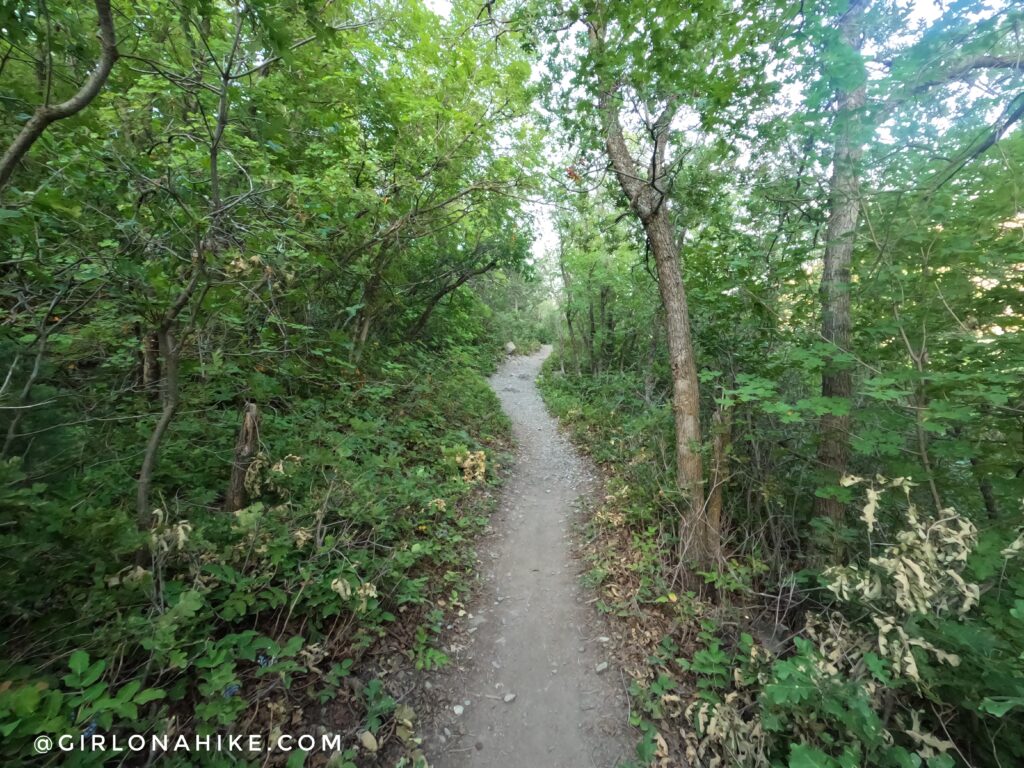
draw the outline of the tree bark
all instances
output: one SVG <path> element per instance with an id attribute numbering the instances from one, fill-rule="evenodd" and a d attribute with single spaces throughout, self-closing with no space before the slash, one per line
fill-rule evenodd
<path id="1" fill-rule="evenodd" d="M 688 499 L 688 508 L 681 521 L 679 548 L 680 563 L 692 563 L 699 569 L 707 568 L 718 560 L 720 547 L 719 532 L 710 518 L 705 503 L 699 407 L 699 383 L 693 350 L 686 293 L 678 257 L 678 252 L 667 210 L 662 204 L 643 224 L 656 264 L 660 291 L 665 313 L 668 345 L 673 384 L 672 406 L 675 427 L 677 483 Z"/>
<path id="2" fill-rule="evenodd" d="M 607 286 L 602 286 L 599 291 L 600 307 L 599 313 L 601 336 L 599 347 L 599 372 L 603 372 L 612 366 L 611 355 L 614 325 L 613 312 L 610 306 L 611 288 Z"/>
<path id="3" fill-rule="evenodd" d="M 371 265 L 371 275 L 364 287 L 362 294 L 362 308 L 357 316 L 357 336 L 350 354 L 350 361 L 357 365 L 360 361 L 369 336 L 371 326 L 373 322 L 373 307 L 382 278 L 385 261 L 385 249 L 383 243 L 378 252 L 378 257 Z"/>
<path id="4" fill-rule="evenodd" d="M 650 160 L 643 171 L 628 148 L 614 96 L 615 88 L 606 86 L 599 94 L 599 105 L 604 121 L 606 151 L 616 178 L 634 213 L 641 223 L 656 264 L 659 288 L 664 309 L 673 386 L 672 406 L 675 430 L 677 483 L 687 500 L 680 521 L 678 560 L 680 565 L 702 570 L 714 567 L 720 558 L 720 532 L 712 526 L 705 501 L 699 405 L 699 383 L 694 355 L 686 293 L 679 258 L 679 251 L 666 203 L 665 159 L 671 123 L 676 104 L 671 100 L 649 129 L 653 143 Z M 590 23 L 589 37 L 592 48 L 599 50 L 602 43 L 599 25 Z"/>
<path id="5" fill-rule="evenodd" d="M 589 363 L 589 367 L 591 375 L 596 375 L 599 371 L 596 350 L 596 323 L 594 311 L 594 305 L 592 295 L 588 299 L 588 331 L 586 338 L 588 349 Z"/>
<path id="6" fill-rule="evenodd" d="M 712 425 L 713 440 L 712 451 L 711 485 L 708 498 L 708 512 L 709 526 L 716 531 L 721 531 L 723 511 L 724 487 L 729 475 L 728 456 L 732 440 L 732 408 L 720 405 L 713 414 Z"/>
<path id="7" fill-rule="evenodd" d="M 823 270 L 819 294 L 822 308 L 821 336 L 833 346 L 822 372 L 821 392 L 824 398 L 847 399 L 853 395 L 852 373 L 849 364 L 834 357 L 848 351 L 851 327 L 850 268 L 860 210 L 859 185 L 859 164 L 863 153 L 861 128 L 866 97 L 866 80 L 853 89 L 837 91 L 837 108 L 828 218 Z M 818 458 L 828 482 L 835 486 L 846 472 L 849 456 L 850 416 L 827 412 L 820 418 Z M 855 0 L 839 21 L 839 39 L 859 54 L 864 42 L 861 27 L 867 0 Z M 839 499 L 817 497 L 815 503 L 815 512 L 841 523 L 845 514 L 845 505 Z"/>
<path id="8" fill-rule="evenodd" d="M 150 498 L 154 474 L 163 438 L 176 413 L 179 403 L 179 383 L 178 368 L 180 349 L 168 323 L 161 327 L 158 334 L 161 356 L 163 360 L 163 376 L 160 383 L 161 414 L 147 443 L 137 485 L 136 508 L 136 523 L 139 531 L 147 531 L 151 526 L 151 513 Z"/>
<path id="9" fill-rule="evenodd" d="M 864 110 L 867 95 L 866 78 L 858 86 L 836 92 L 837 107 L 826 243 L 820 293 L 822 309 L 822 335 L 837 354 L 848 351 L 851 328 L 850 268 L 860 210 L 860 164 L 867 124 Z M 834 485 L 847 470 L 851 421 L 848 415 L 825 414 L 820 418 L 818 460 L 829 482 Z M 1022 69 L 1024 64 L 1017 59 L 982 55 L 960 61 L 938 76 L 917 84 L 908 94 L 889 104 L 892 108 L 913 95 L 962 78 L 969 73 L 981 69 Z M 1024 116 L 1024 102 L 1012 101 L 987 137 L 948 172 L 941 174 L 933 192 L 968 162 L 986 150 L 1015 122 Z M 870 0 L 853 0 L 838 22 L 839 40 L 858 54 L 863 50 L 865 13 Z M 853 394 L 852 372 L 847 364 L 828 359 L 822 373 L 822 396 L 830 398 L 850 398 Z M 845 507 L 838 499 L 818 498 L 815 503 L 815 512 L 840 523 L 845 518 Z"/>
<path id="10" fill-rule="evenodd" d="M 973 455 L 970 460 L 972 468 L 972 472 L 975 478 L 987 513 L 990 519 L 996 519 L 999 515 L 999 508 L 990 478 L 982 471 L 978 459 Z"/>
<path id="11" fill-rule="evenodd" d="M 565 317 L 574 372 L 577 377 L 581 372 L 576 336 L 573 324 L 573 319 L 575 312 L 573 308 L 571 291 L 570 276 L 565 264 L 564 253 L 564 245 L 560 245 L 559 254 L 559 266 L 562 278 L 565 295 Z"/>
<path id="12" fill-rule="evenodd" d="M 258 407 L 254 402 L 248 402 L 244 407 L 241 425 L 236 442 L 232 469 L 224 506 L 226 512 L 234 512 L 246 506 L 248 499 L 245 481 L 248 470 L 259 450 L 259 425 L 260 419 Z"/>
<path id="13" fill-rule="evenodd" d="M 16 166 L 52 123 L 72 116 L 82 110 L 97 96 L 108 77 L 118 56 L 116 37 L 109 0 L 95 0 L 101 46 L 101 56 L 95 68 L 80 89 L 70 99 L 55 105 L 43 105 L 38 108 L 5 152 L 0 162 L 0 193 L 7 186 Z"/>
<path id="14" fill-rule="evenodd" d="M 497 267 L 499 258 L 494 258 L 485 265 L 481 267 L 467 271 L 451 284 L 447 284 L 429 299 L 424 309 L 414 323 L 408 335 L 410 339 L 417 339 L 425 328 L 427 323 L 441 300 L 446 296 L 452 293 L 474 277 L 481 275 Z"/>
<path id="15" fill-rule="evenodd" d="M 142 385 L 144 390 L 155 394 L 161 377 L 160 372 L 160 351 L 158 333 L 148 333 L 143 336 L 141 348 L 142 360 Z"/>
<path id="16" fill-rule="evenodd" d="M 655 365 L 661 316 L 659 312 L 655 311 L 652 321 L 650 338 L 644 366 L 643 378 L 644 386 L 644 404 L 649 407 L 654 403 L 654 391 L 656 383 Z"/>

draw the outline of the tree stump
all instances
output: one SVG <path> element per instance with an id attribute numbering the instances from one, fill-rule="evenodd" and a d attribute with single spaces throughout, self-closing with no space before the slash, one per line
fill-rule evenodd
<path id="1" fill-rule="evenodd" d="M 256 403 L 249 402 L 244 406 L 242 422 L 236 442 L 231 475 L 224 506 L 226 512 L 234 512 L 246 506 L 248 500 L 245 482 L 248 469 L 259 450 L 259 412 Z"/>

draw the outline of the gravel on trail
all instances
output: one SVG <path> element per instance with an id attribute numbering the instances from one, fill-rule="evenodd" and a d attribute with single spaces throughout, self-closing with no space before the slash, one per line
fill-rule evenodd
<path id="1" fill-rule="evenodd" d="M 466 615 L 462 640 L 453 643 L 451 665 L 431 677 L 427 694 L 436 706 L 424 730 L 424 750 L 431 765 L 440 768 L 612 768 L 632 756 L 635 739 L 627 723 L 628 706 L 623 677 L 609 653 L 607 633 L 578 577 L 582 566 L 574 556 L 573 535 L 578 503 L 591 497 L 598 488 L 595 470 L 558 431 L 557 422 L 548 414 L 534 382 L 551 347 L 545 347 L 535 355 L 510 357 L 490 381 L 511 421 L 518 450 L 489 531 L 478 547 L 479 583 Z"/>

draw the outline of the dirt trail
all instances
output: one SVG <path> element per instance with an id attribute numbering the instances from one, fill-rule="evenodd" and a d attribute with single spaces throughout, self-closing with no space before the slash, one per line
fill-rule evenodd
<path id="1" fill-rule="evenodd" d="M 465 648 L 455 644 L 452 665 L 432 681 L 428 695 L 446 703 L 424 744 L 431 766 L 441 768 L 611 768 L 632 755 L 633 740 L 627 725 L 627 703 L 619 670 L 613 664 L 601 624 L 578 581 L 579 564 L 572 555 L 572 523 L 577 501 L 594 489 L 594 470 L 557 431 L 557 423 L 547 412 L 534 382 L 550 347 L 534 355 L 511 358 L 490 380 L 512 422 L 518 456 L 490 532 L 478 550 L 481 584 L 465 618 Z"/>

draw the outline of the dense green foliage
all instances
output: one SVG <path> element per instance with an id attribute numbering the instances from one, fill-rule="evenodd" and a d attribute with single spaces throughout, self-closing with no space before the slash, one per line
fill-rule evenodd
<path id="1" fill-rule="evenodd" d="M 530 65 L 513 40 L 463 32 L 471 11 L 444 20 L 417 2 L 317 4 L 285 0 L 235 4 L 161 1 L 113 4 L 120 58 L 99 96 L 78 115 L 50 126 L 3 188 L 0 350 L 2 656 L 0 666 L 0 762 L 28 761 L 37 734 L 210 733 L 247 726 L 264 735 L 291 723 L 341 734 L 336 760 L 346 764 L 365 729 L 415 758 L 405 712 L 373 677 L 397 654 L 419 668 L 443 664 L 434 642 L 444 609 L 462 593 L 472 535 L 483 524 L 507 425 L 483 377 L 510 333 L 528 347 L 534 327 L 480 296 L 534 279 L 525 261 L 532 236 L 519 196 L 529 193 L 536 134 L 528 122 Z M 0 137 L 9 142 L 37 107 L 71 96 L 99 55 L 90 3 L 0 2 L 3 92 Z M 247 455 L 235 453 L 242 414 L 252 404 L 260 415 Z M 229 759 L 214 753 L 175 756 L 177 765 Z M 487 476 L 470 475 L 462 465 L 480 450 Z M 75 764 L 104 763 L 110 753 L 75 752 Z M 241 504 L 231 502 L 229 480 L 239 472 Z"/>
<path id="2" fill-rule="evenodd" d="M 260 437 L 264 449 L 246 478 L 255 502 L 232 515 L 216 511 L 236 426 L 235 411 L 223 408 L 216 392 L 234 378 L 225 373 L 185 392 L 197 412 L 183 415 L 165 447 L 161 486 L 164 505 L 152 533 L 158 551 L 151 572 L 128 567 L 139 539 L 122 505 L 129 468 L 120 465 L 138 453 L 138 431 L 117 426 L 64 433 L 80 456 L 94 439 L 107 446 L 73 481 L 23 484 L 26 468 L 5 464 L 5 496 L 11 527 L 4 535 L 3 580 L 14 587 L 4 597 L 7 689 L 2 697 L 5 760 L 17 760 L 37 733 L 75 733 L 81 727 L 105 731 L 128 719 L 138 733 L 177 714 L 184 729 L 228 726 L 258 703 L 271 709 L 268 731 L 298 711 L 304 722 L 328 722 L 341 733 L 362 726 L 368 705 L 361 688 L 343 685 L 352 669 L 370 671 L 369 656 L 399 616 L 405 629 L 400 636 L 418 665 L 429 667 L 445 661 L 431 643 L 442 617 L 434 602 L 458 599 L 468 564 L 466 543 L 487 517 L 457 463 L 461 454 L 480 449 L 497 456 L 506 425 L 472 358 L 461 352 L 440 356 L 407 351 L 403 363 L 391 362 L 360 380 L 294 381 L 262 421 Z M 75 677 L 77 658 L 94 660 L 87 673 Z"/>
<path id="3" fill-rule="evenodd" d="M 867 44 L 842 39 L 836 28 L 851 2 L 770 16 L 768 3 L 746 16 L 772 43 L 761 49 L 774 76 L 756 92 L 741 63 L 709 92 L 658 86 L 663 78 L 689 78 L 687 63 L 722 47 L 726 27 L 701 28 L 702 13 L 713 19 L 715 2 L 696 6 L 687 44 L 633 32 L 632 20 L 651 6 L 623 1 L 586 6 L 622 39 L 620 58 L 595 59 L 582 30 L 555 33 L 578 41 L 553 53 L 558 68 L 586 73 L 587 66 L 619 68 L 632 147 L 651 142 L 658 99 L 673 94 L 686 105 L 671 137 L 668 200 L 681 253 L 699 376 L 707 484 L 722 491 L 724 561 L 702 574 L 708 589 L 681 595 L 675 540 L 683 504 L 675 477 L 671 370 L 651 251 L 618 186 L 602 174 L 602 123 L 564 110 L 579 91 L 553 97 L 567 134 L 580 137 L 559 200 L 562 343 L 545 370 L 544 389 L 549 404 L 610 474 L 605 510 L 596 517 L 595 579 L 604 583 L 606 608 L 642 626 L 654 640 L 634 690 L 645 735 L 639 755 L 658 764 L 684 749 L 693 763 L 753 766 L 1010 765 L 1024 758 L 1024 659 L 1020 642 L 1024 586 L 1017 554 L 1024 483 L 1022 468 L 1021 215 L 1019 194 L 1024 138 L 1010 129 L 1020 115 L 1019 12 L 965 3 L 925 26 L 898 3 L 872 3 L 859 28 Z M 833 139 L 848 120 L 865 152 L 854 168 L 861 180 L 847 292 L 853 325 L 849 346 L 837 350 L 821 331 L 821 261 L 829 221 L 842 199 L 830 185 Z M 816 453 L 825 414 L 850 415 L 848 477 L 840 484 L 822 471 Z M 821 372 L 831 365 L 852 371 L 852 397 L 823 396 Z M 839 498 L 848 512 L 841 521 L 817 515 L 814 500 L 824 496 Z M 836 108 L 836 96 L 865 86 L 865 107 L 846 113 Z M 938 597 L 969 587 L 967 605 L 951 606 Z M 887 478 L 909 478 L 908 497 L 889 491 Z M 740 35 L 732 35 L 724 57 L 748 50 Z M 951 545 L 946 525 L 956 529 L 956 558 L 936 556 Z M 879 478 L 866 489 L 852 477 Z M 903 588 L 923 594 L 895 599 Z"/>
<path id="4" fill-rule="evenodd" d="M 463 599 L 472 536 L 484 524 L 507 427 L 483 378 L 509 340 L 522 352 L 554 343 L 542 384 L 550 406 L 607 472 L 606 502 L 594 517 L 593 573 L 604 608 L 637 628 L 630 663 L 639 763 L 754 766 L 1010 766 L 1024 761 L 1023 443 L 1024 143 L 1022 12 L 1012 2 L 967 0 L 943 8 L 909 0 L 488 2 L 209 0 L 0 0 L 0 145 L 13 148 L 0 161 L 0 621 L 0 759 L 28 762 L 36 734 L 219 733 L 244 725 L 268 734 L 288 723 L 340 732 L 335 765 L 390 759 L 421 766 L 413 714 L 381 682 L 392 659 L 428 670 L 446 662 L 435 641 L 446 611 Z M 535 202 L 550 204 L 551 253 L 533 259 Z M 685 546 L 693 530 L 715 535 L 694 566 Z M 77 751 L 69 764 L 98 764 L 117 756 Z M 229 757 L 165 757 L 182 765 Z"/>

